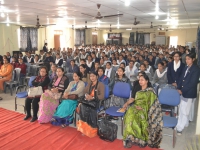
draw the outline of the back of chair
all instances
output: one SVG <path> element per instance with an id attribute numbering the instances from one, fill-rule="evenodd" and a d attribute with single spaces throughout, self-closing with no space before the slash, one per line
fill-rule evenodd
<path id="1" fill-rule="evenodd" d="M 106 100 L 109 96 L 109 86 L 108 85 L 104 85 L 105 91 L 104 96 Z"/>
<path id="2" fill-rule="evenodd" d="M 31 76 L 28 83 L 28 86 L 30 87 L 34 86 L 32 84 L 32 81 L 37 77 L 35 76 Z"/>
<path id="3" fill-rule="evenodd" d="M 15 77 L 15 81 L 19 82 L 20 78 L 21 68 L 15 68 L 16 73 Z"/>
<path id="4" fill-rule="evenodd" d="M 130 96 L 130 90 L 131 92 L 130 85 L 128 83 L 122 82 L 118 82 L 116 83 L 115 84 L 113 90 L 113 94 L 118 97 L 125 98 L 129 98 Z"/>
<path id="5" fill-rule="evenodd" d="M 73 81 L 73 73 L 66 73 L 65 75 L 68 77 L 70 82 Z"/>
<path id="6" fill-rule="evenodd" d="M 160 103 L 163 104 L 173 106 L 178 106 L 180 102 L 180 95 L 176 89 L 172 89 L 164 88 L 160 91 L 158 98 Z"/>
<path id="7" fill-rule="evenodd" d="M 12 72 L 12 81 L 11 79 L 12 82 L 15 81 L 16 76 L 16 72 L 15 68 Z"/>

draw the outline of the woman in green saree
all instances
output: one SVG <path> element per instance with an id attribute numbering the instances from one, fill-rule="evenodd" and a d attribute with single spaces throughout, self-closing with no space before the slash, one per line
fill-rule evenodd
<path id="1" fill-rule="evenodd" d="M 162 125 L 163 127 L 162 117 L 161 106 L 153 89 L 150 84 L 148 76 L 145 74 L 139 76 L 139 83 L 141 87 L 141 91 L 140 89 L 136 94 L 135 99 L 131 98 L 128 102 L 130 102 L 129 105 L 131 102 L 135 102 L 128 109 L 125 115 L 124 120 L 125 127 L 123 137 L 124 142 L 123 140 L 124 147 L 129 148 L 133 145 L 137 145 L 141 147 L 149 146 L 150 147 L 154 148 L 158 148 L 161 142 L 162 138 Z"/>

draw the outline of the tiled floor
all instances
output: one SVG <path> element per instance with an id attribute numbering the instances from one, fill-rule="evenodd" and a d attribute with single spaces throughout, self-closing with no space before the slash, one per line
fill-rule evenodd
<path id="1" fill-rule="evenodd" d="M 177 136 L 177 140 L 176 145 L 174 149 L 175 150 L 184 150 L 187 143 L 190 142 L 195 135 L 196 123 L 196 113 L 195 115 L 195 119 L 194 121 L 190 123 L 189 127 L 185 128 L 185 129 L 182 135 L 181 136 Z M 15 111 L 14 110 L 14 96 L 10 96 L 10 92 L 9 94 L 0 93 L 0 97 L 4 98 L 2 99 L 4 100 L 0 101 L 0 107 L 6 108 L 7 109 Z M 165 150 L 173 150 L 172 145 L 172 137 L 167 136 L 163 136 L 163 139 L 161 144 L 161 148 Z M 121 124 L 120 120 L 116 122 L 119 125 L 118 136 L 119 139 L 122 139 L 121 130 Z M 163 133 L 166 134 L 171 134 L 174 132 L 170 129 L 164 129 Z M 19 106 L 17 111 L 21 113 L 25 113 L 23 111 L 23 107 Z M 24 104 L 24 99 L 18 99 L 18 103 L 19 102 L 22 104 Z M 197 104 L 196 106 L 198 106 Z M 197 111 L 197 108 L 196 109 Z"/>

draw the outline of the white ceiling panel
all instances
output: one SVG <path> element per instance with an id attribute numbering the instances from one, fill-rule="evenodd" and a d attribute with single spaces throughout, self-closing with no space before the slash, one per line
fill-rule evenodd
<path id="1" fill-rule="evenodd" d="M 131 26 L 135 28 L 141 28 L 149 26 L 152 21 L 154 25 L 161 25 L 166 26 L 167 22 L 169 22 L 173 19 L 178 20 L 176 26 L 188 28 L 189 27 L 195 27 L 199 24 L 200 20 L 200 0 L 135 0 L 130 0 L 130 6 L 125 6 L 124 0 L 4 0 L 4 4 L 0 4 L 0 13 L 4 13 L 6 17 L 0 17 L 0 23 L 5 23 L 9 22 L 14 24 L 25 25 L 23 24 L 31 25 L 35 25 L 37 14 L 40 19 L 40 24 L 47 24 L 47 15 L 49 18 L 49 23 L 53 24 L 57 24 L 62 21 L 66 24 L 66 26 L 71 27 L 74 21 L 76 26 L 84 26 L 86 21 L 88 21 L 88 26 L 97 26 L 93 22 L 98 20 L 94 18 L 98 13 L 97 4 L 101 4 L 100 11 L 102 16 L 108 15 L 112 15 L 120 13 L 124 15 L 119 17 L 119 23 L 123 29 L 124 28 Z M 116 25 L 118 21 L 118 17 L 113 17 L 111 18 L 105 18 L 100 21 L 105 22 L 100 25 L 101 28 L 109 28 L 110 24 Z M 133 26 L 135 16 L 140 23 L 136 26 Z M 82 15 L 81 13 L 90 14 L 92 16 Z M 158 15 L 159 19 L 155 19 L 156 15 Z M 66 22 L 66 17 L 70 18 Z M 170 21 L 162 21 L 167 19 Z M 175 26 L 170 24 L 169 26 Z"/>

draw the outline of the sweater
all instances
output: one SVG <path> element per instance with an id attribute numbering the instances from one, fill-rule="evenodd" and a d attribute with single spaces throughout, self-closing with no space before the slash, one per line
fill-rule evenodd
<path id="1" fill-rule="evenodd" d="M 80 97 L 84 95 L 84 91 L 85 83 L 84 82 L 80 80 L 78 83 L 77 88 L 75 91 L 70 92 L 73 87 L 73 86 L 75 83 L 75 81 L 71 81 L 68 86 L 66 90 L 65 91 L 66 93 L 73 94 L 77 94 L 78 96 L 79 97 Z"/>

